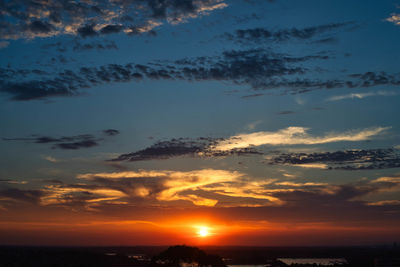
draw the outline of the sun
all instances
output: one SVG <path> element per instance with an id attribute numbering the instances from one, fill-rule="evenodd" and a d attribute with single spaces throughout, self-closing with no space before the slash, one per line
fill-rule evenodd
<path id="1" fill-rule="evenodd" d="M 201 226 L 203 227 L 200 227 L 198 231 L 198 235 L 201 237 L 205 237 L 209 236 L 209 231 L 208 227 L 207 227 Z"/>

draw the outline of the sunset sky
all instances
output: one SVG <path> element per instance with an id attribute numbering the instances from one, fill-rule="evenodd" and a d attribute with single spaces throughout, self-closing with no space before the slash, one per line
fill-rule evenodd
<path id="1" fill-rule="evenodd" d="M 389 244 L 400 240 L 400 52 L 400 2 L 391 0 L 183 0 L 4 0 L 0 7 L 0 245 L 254 245 L 261 246 Z"/>

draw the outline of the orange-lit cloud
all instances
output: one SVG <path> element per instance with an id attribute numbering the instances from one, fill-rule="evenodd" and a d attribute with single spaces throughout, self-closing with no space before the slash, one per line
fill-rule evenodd
<path id="1" fill-rule="evenodd" d="M 311 135 L 306 132 L 310 129 L 303 127 L 288 127 L 288 128 L 273 132 L 269 132 L 265 131 L 246 134 L 239 134 L 217 143 L 214 148 L 216 150 L 222 150 L 222 151 L 255 146 L 270 145 L 274 146 L 279 145 L 293 145 L 304 144 L 309 145 L 320 144 L 344 141 L 363 141 L 382 133 L 389 129 L 388 127 L 382 127 L 360 130 L 354 130 L 341 133 L 330 133 L 320 137 Z"/>

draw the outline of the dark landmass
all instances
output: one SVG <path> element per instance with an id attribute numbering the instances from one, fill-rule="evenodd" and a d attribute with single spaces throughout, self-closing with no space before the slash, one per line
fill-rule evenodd
<path id="1" fill-rule="evenodd" d="M 332 266 L 373 267 L 385 266 L 400 267 L 400 247 L 395 244 L 390 246 L 348 247 L 234 247 L 215 247 L 211 246 L 198 248 L 183 246 L 168 247 L 164 246 L 107 247 L 33 247 L 11 246 L 0 246 L 0 267 L 11 267 L 129 267 L 224 267 L 228 265 L 249 265 L 256 264 L 273 267 L 280 266 L 286 266 L 277 259 L 282 258 L 344 258 L 349 264 L 331 265 Z M 319 266 L 317 265 L 302 265 L 296 264 L 290 266 Z"/>

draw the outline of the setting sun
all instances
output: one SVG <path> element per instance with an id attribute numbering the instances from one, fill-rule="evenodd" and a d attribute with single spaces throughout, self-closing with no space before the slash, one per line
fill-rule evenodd
<path id="1" fill-rule="evenodd" d="M 201 237 L 205 237 L 209 235 L 209 231 L 207 227 L 200 227 L 198 231 L 199 236 Z"/>

